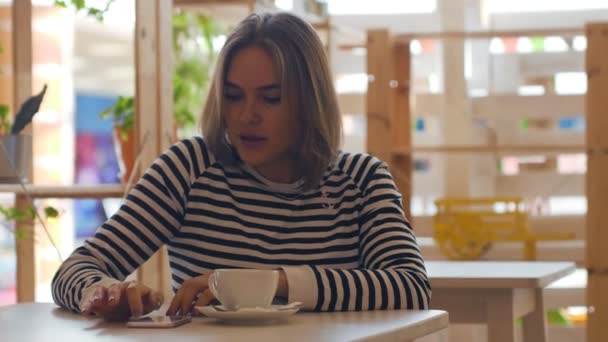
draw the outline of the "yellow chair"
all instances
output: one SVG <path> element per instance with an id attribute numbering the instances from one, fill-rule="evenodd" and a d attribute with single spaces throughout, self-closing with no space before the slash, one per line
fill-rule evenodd
<path id="1" fill-rule="evenodd" d="M 522 199 L 517 197 L 506 197 L 502 198 L 445 198 L 435 201 L 437 208 L 437 213 L 434 218 L 434 238 L 443 254 L 453 260 L 471 260 L 478 259 L 489 250 L 494 242 L 519 241 L 524 242 L 524 259 L 531 260 L 536 260 L 536 242 L 542 240 L 563 240 L 574 239 L 574 234 L 562 232 L 548 233 L 534 233 L 529 231 L 528 216 Z"/>

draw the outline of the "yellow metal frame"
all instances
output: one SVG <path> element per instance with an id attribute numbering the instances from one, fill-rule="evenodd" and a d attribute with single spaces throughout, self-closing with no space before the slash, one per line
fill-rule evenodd
<path id="1" fill-rule="evenodd" d="M 437 208 L 437 213 L 434 218 L 434 238 L 443 254 L 454 260 L 471 260 L 478 259 L 489 250 L 494 242 L 519 241 L 524 242 L 524 258 L 528 260 L 535 260 L 537 256 L 536 249 L 536 241 L 547 240 L 565 240 L 574 239 L 574 234 L 560 232 L 539 234 L 530 232 L 528 224 L 528 214 L 522 199 L 518 197 L 498 197 L 494 198 L 445 198 L 435 201 Z"/>

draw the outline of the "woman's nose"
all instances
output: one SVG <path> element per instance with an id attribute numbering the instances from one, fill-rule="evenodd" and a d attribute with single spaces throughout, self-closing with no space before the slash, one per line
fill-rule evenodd
<path id="1" fill-rule="evenodd" d="M 254 124 L 259 122 L 261 117 L 257 111 L 257 108 L 255 99 L 247 99 L 244 106 L 240 116 L 241 122 L 248 124 Z"/>

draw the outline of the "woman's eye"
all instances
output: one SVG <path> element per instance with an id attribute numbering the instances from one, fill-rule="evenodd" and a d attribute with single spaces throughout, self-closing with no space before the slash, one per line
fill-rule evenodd
<path id="1" fill-rule="evenodd" d="M 236 94 L 224 94 L 225 99 L 231 102 L 235 102 L 239 100 L 240 100 L 240 95 Z"/>
<path id="2" fill-rule="evenodd" d="M 281 97 L 267 96 L 265 96 L 264 99 L 267 103 L 272 104 L 279 104 L 281 101 Z"/>

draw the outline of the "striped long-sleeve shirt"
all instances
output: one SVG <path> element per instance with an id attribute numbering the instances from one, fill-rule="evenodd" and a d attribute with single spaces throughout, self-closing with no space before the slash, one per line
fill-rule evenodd
<path id="1" fill-rule="evenodd" d="M 173 289 L 177 290 L 185 280 L 219 268 L 282 268 L 285 272 L 289 288 L 288 301 L 302 301 L 306 309 L 320 311 L 368 310 L 401 308 L 424 309 L 429 307 L 431 291 L 423 260 L 412 229 L 404 217 L 399 193 L 385 164 L 370 155 L 341 153 L 333 164 L 329 166 L 319 186 L 313 190 L 301 191 L 301 183 L 280 184 L 269 181 L 245 164 L 228 166 L 217 160 L 207 148 L 203 139 L 199 137 L 177 143 L 156 160 L 128 195 L 118 211 L 63 263 L 53 279 L 52 290 L 55 302 L 78 313 L 83 290 L 109 278 L 123 280 L 164 244 L 168 247 Z"/>

